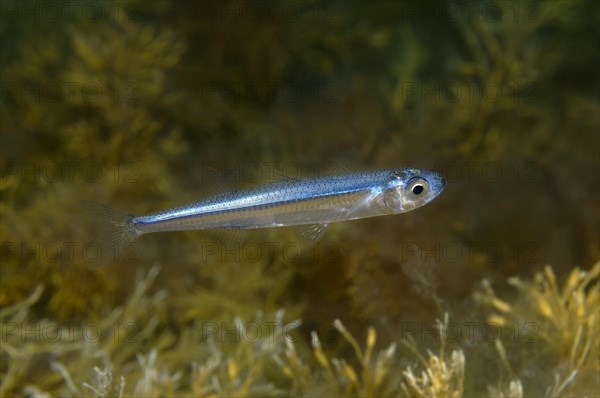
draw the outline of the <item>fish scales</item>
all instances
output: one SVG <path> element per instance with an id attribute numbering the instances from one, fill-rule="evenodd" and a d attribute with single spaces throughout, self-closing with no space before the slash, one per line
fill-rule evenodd
<path id="1" fill-rule="evenodd" d="M 266 184 L 258 187 L 219 194 L 190 204 L 146 215 L 123 214 L 109 208 L 101 210 L 116 239 L 131 241 L 140 235 L 157 232 L 205 229 L 247 229 L 320 224 L 324 227 L 330 223 L 370 217 L 397 214 L 411 211 L 432 201 L 442 192 L 447 182 L 439 173 L 414 169 L 389 169 L 385 170 L 322 177 L 288 180 Z"/>

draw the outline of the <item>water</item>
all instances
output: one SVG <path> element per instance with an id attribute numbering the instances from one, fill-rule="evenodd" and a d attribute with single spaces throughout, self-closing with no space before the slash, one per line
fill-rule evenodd
<path id="1" fill-rule="evenodd" d="M 220 395 L 265 395 L 267 383 L 289 393 L 342 395 L 346 392 L 329 379 L 324 390 L 296 375 L 296 385 L 279 370 L 286 354 L 259 350 L 258 341 L 282 335 L 284 326 L 298 318 L 294 344 L 316 376 L 321 368 L 310 332 L 316 331 L 326 355 L 344 359 L 360 373 L 359 359 L 334 320 L 339 318 L 365 351 L 369 325 L 376 334 L 376 352 L 412 335 L 420 352 L 440 350 L 433 323 L 448 313 L 446 361 L 454 348 L 466 352 L 465 394 L 486 394 L 487 384 L 473 380 L 520 380 L 526 394 L 544 394 L 558 373 L 562 384 L 576 365 L 567 360 L 574 347 L 578 315 L 598 332 L 598 320 L 588 308 L 569 318 L 575 307 L 547 307 L 507 283 L 508 278 L 551 284 L 545 264 L 551 264 L 558 292 L 576 267 L 589 270 L 599 258 L 599 189 L 598 7 L 592 2 L 371 2 L 245 2 L 51 3 L 3 2 L 1 26 L 2 84 L 1 170 L 2 186 L 2 273 L 0 295 L 3 333 L 2 394 L 23 394 L 27 387 L 69 396 L 94 391 L 80 386 L 108 378 L 93 369 L 111 368 L 113 395 L 118 395 L 120 375 L 126 377 L 125 391 L 130 394 L 199 395 L 192 382 Z M 114 260 L 102 266 L 97 221 L 78 211 L 83 198 L 141 214 L 188 203 L 212 193 L 253 187 L 281 178 L 303 178 L 355 171 L 409 167 L 438 171 L 449 182 L 443 194 L 432 203 L 408 214 L 331 225 L 316 245 L 305 247 L 289 229 L 253 231 L 242 240 L 191 231 L 155 234 L 110 253 Z M 585 359 L 575 379 L 555 394 L 598 395 L 597 363 Z M 23 376 L 9 376 L 17 361 L 13 350 L 52 353 L 67 370 L 50 372 L 46 357 L 29 357 L 44 363 L 43 370 L 28 367 Z M 223 352 L 219 360 L 212 358 L 222 390 L 188 370 L 211 359 L 210 340 Z M 484 278 L 512 310 L 508 324 L 499 324 L 498 308 L 481 299 Z M 140 384 L 142 370 L 154 367 L 183 372 L 179 382 Z M 389 379 L 403 381 L 405 365 L 417 362 L 411 351 L 398 349 L 386 371 Z M 91 342 L 96 356 L 84 355 L 83 365 L 63 356 L 83 341 Z M 496 349 L 501 339 L 513 370 L 507 370 Z M 552 344 L 543 339 L 559 330 L 570 337 Z M 245 391 L 240 383 L 252 368 L 255 379 Z M 128 316 L 105 318 L 120 307 L 128 308 Z M 594 308 L 594 288 L 580 287 Z M 597 358 L 598 344 L 592 339 L 589 358 Z M 347 395 L 369 391 L 359 382 Z M 30 298 L 36 304 L 12 307 Z M 240 352 L 262 352 L 251 359 Z M 68 372 L 77 392 L 65 381 Z"/>

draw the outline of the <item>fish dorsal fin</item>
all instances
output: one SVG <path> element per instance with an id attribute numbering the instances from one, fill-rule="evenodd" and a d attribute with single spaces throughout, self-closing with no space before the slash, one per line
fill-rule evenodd
<path id="1" fill-rule="evenodd" d="M 226 181 L 225 177 L 221 171 L 217 168 L 213 166 L 209 165 L 204 167 L 202 175 L 202 182 L 203 186 L 206 190 L 206 194 L 213 195 L 221 194 L 227 192 L 236 190 L 229 185 Z"/>
<path id="2" fill-rule="evenodd" d="M 299 239 L 302 244 L 308 247 L 312 247 L 321 239 L 327 228 L 328 224 L 312 224 L 308 225 L 298 226 L 296 232 Z"/>
<path id="3" fill-rule="evenodd" d="M 347 163 L 337 162 L 330 162 L 315 164 L 306 167 L 306 169 L 295 168 L 299 175 L 295 175 L 290 171 L 285 171 L 289 168 L 284 169 L 280 168 L 272 168 L 272 174 L 269 176 L 272 182 L 291 181 L 297 181 L 303 178 L 308 178 L 331 177 L 355 173 L 357 170 Z"/>
<path id="4" fill-rule="evenodd" d="M 288 175 L 283 169 L 279 168 L 273 168 L 272 171 L 272 175 L 269 176 L 270 182 L 284 182 L 293 181 L 297 181 L 301 178 L 299 178 L 293 175 Z"/>
<path id="5" fill-rule="evenodd" d="M 316 176 L 321 177 L 331 177 L 338 176 L 355 173 L 356 171 L 350 164 L 342 162 L 331 161 L 331 162 L 324 163 L 314 167 Z"/>

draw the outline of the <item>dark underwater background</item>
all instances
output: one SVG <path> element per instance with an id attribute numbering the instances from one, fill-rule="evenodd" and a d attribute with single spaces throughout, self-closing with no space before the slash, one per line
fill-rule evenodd
<path id="1" fill-rule="evenodd" d="M 600 5 L 589 1 L 185 1 L 3 1 L 0 5 L 1 139 L 0 396 L 563 396 L 600 395 L 599 257 L 600 185 Z M 444 192 L 428 205 L 406 214 L 333 224 L 315 246 L 301 246 L 292 228 L 249 231 L 242 240 L 191 231 L 148 235 L 110 254 L 100 240 L 102 216 L 81 211 L 81 200 L 91 200 L 141 215 L 194 201 L 216 191 L 256 186 L 274 179 L 403 167 L 440 171 L 449 182 Z"/>

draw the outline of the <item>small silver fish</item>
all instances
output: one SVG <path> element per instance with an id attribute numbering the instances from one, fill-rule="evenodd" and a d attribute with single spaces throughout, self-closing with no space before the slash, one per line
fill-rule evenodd
<path id="1" fill-rule="evenodd" d="M 253 188 L 218 194 L 190 204 L 147 215 L 125 214 L 103 206 L 91 206 L 93 210 L 102 214 L 112 230 L 112 241 L 130 242 L 142 235 L 155 232 L 214 229 L 247 229 L 292 226 L 304 226 L 302 234 L 310 240 L 318 240 L 329 223 L 408 212 L 429 203 L 442 192 L 446 184 L 445 179 L 436 172 L 413 169 L 390 169 L 380 171 L 364 172 L 315 178 L 294 179 L 275 182 Z"/>

